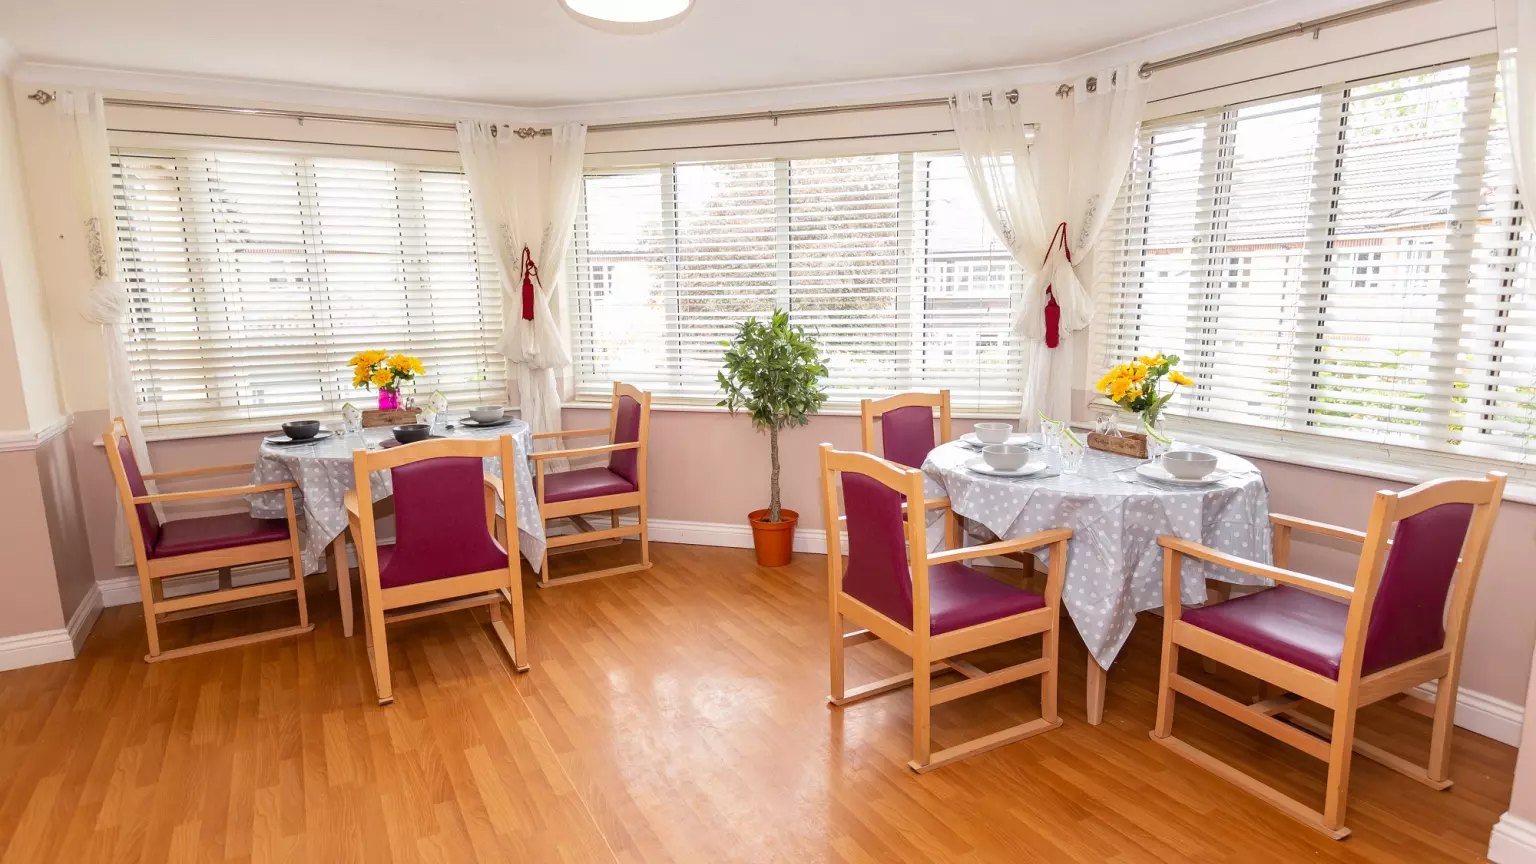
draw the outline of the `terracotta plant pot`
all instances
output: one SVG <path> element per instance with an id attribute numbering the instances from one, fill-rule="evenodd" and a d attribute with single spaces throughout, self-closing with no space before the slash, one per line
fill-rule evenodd
<path id="1" fill-rule="evenodd" d="M 794 533 L 799 518 L 796 511 L 780 507 L 781 521 L 776 523 L 767 521 L 770 509 L 761 509 L 747 514 L 752 530 L 757 561 L 760 566 L 775 567 L 787 565 L 791 562 Z"/>

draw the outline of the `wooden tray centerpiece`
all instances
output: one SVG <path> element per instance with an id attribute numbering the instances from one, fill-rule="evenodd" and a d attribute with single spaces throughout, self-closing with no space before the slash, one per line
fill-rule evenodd
<path id="1" fill-rule="evenodd" d="M 1194 381 L 1173 368 L 1180 361 L 1177 356 L 1159 354 L 1155 356 L 1143 356 L 1133 361 L 1115 366 L 1097 382 L 1095 389 L 1107 399 L 1112 413 L 1101 416 L 1100 431 L 1089 432 L 1086 446 L 1097 450 L 1140 459 L 1149 458 L 1148 436 L 1140 432 L 1115 431 L 1115 414 L 1133 414 L 1138 422 L 1155 431 L 1157 417 L 1175 391 L 1159 393 L 1159 384 L 1165 378 L 1175 386 L 1193 385 Z"/>
<path id="2" fill-rule="evenodd" d="M 419 408 L 402 404 L 400 391 L 403 384 L 424 373 L 424 366 L 419 358 L 401 353 L 392 354 L 381 350 L 368 350 L 360 352 L 350 359 L 348 365 L 353 373 L 353 387 L 378 389 L 378 409 L 366 409 L 361 412 L 361 424 L 364 429 L 418 423 Z"/>

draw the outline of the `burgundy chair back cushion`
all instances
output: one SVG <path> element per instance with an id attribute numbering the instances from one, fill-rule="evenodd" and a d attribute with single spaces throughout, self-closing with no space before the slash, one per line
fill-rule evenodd
<path id="1" fill-rule="evenodd" d="M 1473 512 L 1473 505 L 1464 503 L 1441 504 L 1399 522 L 1372 608 L 1362 663 L 1362 674 L 1368 674 L 1442 649 L 1445 640 L 1444 617 L 1445 605 Z"/>
<path id="2" fill-rule="evenodd" d="M 146 495 L 147 489 L 130 442 L 126 436 L 118 439 L 118 450 L 131 494 L 135 497 Z M 147 553 L 154 549 L 160 537 L 160 523 L 152 505 L 138 503 L 135 507 Z"/>
<path id="3" fill-rule="evenodd" d="M 932 410 L 927 406 L 909 406 L 885 412 L 881 417 L 881 423 L 884 459 L 912 468 L 921 468 L 928 454 L 936 445 Z"/>
<path id="4" fill-rule="evenodd" d="M 636 400 L 628 395 L 619 397 L 618 409 L 611 444 L 635 443 L 639 441 L 641 413 L 641 404 Z M 609 470 L 623 478 L 633 485 L 638 486 L 638 467 L 639 449 L 631 449 L 611 452 Z"/>
<path id="5" fill-rule="evenodd" d="M 437 580 L 508 567 L 507 554 L 487 529 L 484 505 L 483 460 L 477 457 L 439 457 L 392 468 L 397 542 L 387 561 L 381 560 L 380 583 L 385 588 Z"/>
<path id="6" fill-rule="evenodd" d="M 843 578 L 843 591 L 904 626 L 909 626 L 912 619 L 912 586 L 904 538 L 905 525 L 901 508 L 902 495 L 870 477 L 846 471 L 841 474 L 849 544 L 848 565 Z"/>

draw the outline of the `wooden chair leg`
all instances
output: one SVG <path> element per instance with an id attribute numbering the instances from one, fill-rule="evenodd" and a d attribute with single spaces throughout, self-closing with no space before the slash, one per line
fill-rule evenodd
<path id="1" fill-rule="evenodd" d="M 510 602 L 512 620 L 511 625 L 510 644 L 504 626 L 500 620 L 500 603 L 496 604 L 493 610 L 495 617 L 493 626 L 497 626 L 503 642 L 511 654 L 514 667 L 518 672 L 526 672 L 530 667 L 530 659 L 528 653 L 522 587 L 519 573 L 514 573 L 506 595 Z"/>
<path id="2" fill-rule="evenodd" d="M 1049 661 L 1049 668 L 1041 675 L 1041 691 L 1042 719 L 1051 723 L 1059 722 L 1058 707 L 1059 663 L 1059 630 L 1061 625 L 1059 619 L 1050 628 L 1042 634 L 1042 657 Z"/>
<path id="3" fill-rule="evenodd" d="M 616 508 L 615 510 L 610 511 L 610 522 L 611 528 L 616 529 L 619 527 L 619 512 Z"/>
<path id="4" fill-rule="evenodd" d="M 829 703 L 838 704 L 846 697 L 845 676 L 843 619 L 837 608 L 837 597 L 833 594 L 831 601 L 829 633 L 830 661 L 830 684 Z"/>
<path id="5" fill-rule="evenodd" d="M 651 567 L 648 542 L 648 516 L 646 504 L 643 499 L 638 509 L 638 523 L 640 530 L 641 557 L 642 565 L 646 568 Z"/>
<path id="6" fill-rule="evenodd" d="M 368 604 L 368 624 L 371 643 L 369 653 L 378 702 L 381 706 L 393 702 L 384 617 L 381 598 L 374 598 Z"/>
<path id="7" fill-rule="evenodd" d="M 925 770 L 931 760 L 931 664 L 920 650 L 912 659 L 913 667 L 912 685 L 913 689 L 913 759 L 909 767 L 917 771 Z"/>
<path id="8" fill-rule="evenodd" d="M 145 624 L 148 646 L 148 656 L 152 658 L 160 655 L 161 651 L 158 635 L 158 629 L 154 604 L 156 586 L 153 580 L 141 569 L 139 576 L 141 592 L 141 602 Z"/>
<path id="9" fill-rule="evenodd" d="M 962 543 L 959 518 L 952 508 L 945 508 L 944 518 L 945 522 L 945 548 L 953 550 L 962 548 Z"/>
<path id="10" fill-rule="evenodd" d="M 1451 743 L 1459 684 L 1457 664 L 1454 657 L 1450 674 L 1438 679 L 1434 707 L 1431 743 L 1427 772 L 1429 779 L 1438 784 L 1443 783 L 1449 785 L 1449 767 L 1451 752 Z"/>
<path id="11" fill-rule="evenodd" d="M 1165 622 L 1161 662 L 1162 664 L 1158 689 L 1157 712 L 1153 736 L 1157 738 L 1167 738 L 1171 733 L 1174 711 L 1175 694 L 1171 685 L 1172 676 L 1176 674 L 1179 655 L 1179 648 L 1173 640 L 1173 621 Z"/>
<path id="12" fill-rule="evenodd" d="M 1343 829 L 1347 810 L 1348 789 L 1354 741 L 1355 711 L 1352 706 L 1336 708 L 1329 747 L 1329 764 L 1323 821 L 1326 828 L 1335 832 Z"/>

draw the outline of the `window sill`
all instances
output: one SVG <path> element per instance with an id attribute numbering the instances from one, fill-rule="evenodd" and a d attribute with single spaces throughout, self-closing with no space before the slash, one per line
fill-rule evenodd
<path id="1" fill-rule="evenodd" d="M 722 414 L 729 414 L 727 408 L 705 403 L 665 403 L 652 401 L 652 411 L 691 413 Z M 1019 412 L 1015 410 L 1006 413 L 952 412 L 952 418 L 959 420 L 978 420 L 1012 422 L 1017 422 Z M 856 405 L 843 404 L 823 408 L 816 416 L 840 416 L 861 417 L 861 409 Z M 590 401 L 582 400 L 570 401 L 562 403 L 562 409 L 594 410 L 607 410 L 610 405 L 609 401 L 595 399 Z"/>
<path id="2" fill-rule="evenodd" d="M 1536 481 L 1529 466 L 1474 457 L 1425 451 L 1390 445 L 1361 443 L 1308 436 L 1304 446 L 1295 440 L 1299 435 L 1283 436 L 1291 440 L 1279 440 L 1284 434 L 1265 429 L 1246 429 L 1230 425 L 1170 418 L 1169 425 L 1175 441 L 1205 445 L 1241 456 L 1404 483 L 1415 484 L 1452 475 L 1479 476 L 1491 470 L 1501 470 L 1511 475 L 1504 495 L 1505 501 L 1536 505 Z"/>

